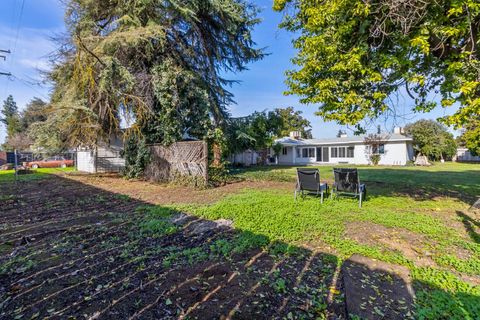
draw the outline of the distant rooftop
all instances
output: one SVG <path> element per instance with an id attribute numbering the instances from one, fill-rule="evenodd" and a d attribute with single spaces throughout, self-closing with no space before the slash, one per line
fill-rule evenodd
<path id="1" fill-rule="evenodd" d="M 360 136 L 344 137 L 335 138 L 315 139 L 295 139 L 290 137 L 286 137 L 275 140 L 284 145 L 294 146 L 301 145 L 308 145 L 331 144 L 337 144 L 360 143 L 364 142 L 366 135 L 358 135 Z M 386 141 L 412 141 L 412 138 L 406 136 L 401 134 L 395 133 L 389 134 L 382 134 L 386 139 Z"/>

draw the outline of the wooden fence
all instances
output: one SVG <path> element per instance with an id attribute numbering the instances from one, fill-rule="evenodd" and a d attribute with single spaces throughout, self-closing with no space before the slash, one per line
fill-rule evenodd
<path id="1" fill-rule="evenodd" d="M 169 146 L 155 145 L 150 145 L 151 157 L 151 161 L 147 166 L 144 173 L 146 178 L 152 181 L 161 182 L 173 181 L 179 179 L 191 179 L 195 181 L 201 180 L 205 185 L 208 181 L 208 147 L 206 142 L 202 141 L 186 141 L 182 142 L 176 142 Z"/>

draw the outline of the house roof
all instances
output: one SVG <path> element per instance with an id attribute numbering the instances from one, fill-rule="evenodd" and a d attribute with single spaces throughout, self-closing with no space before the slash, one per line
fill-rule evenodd
<path id="1" fill-rule="evenodd" d="M 348 144 L 363 143 L 366 136 L 361 134 L 360 136 L 346 137 L 335 138 L 317 139 L 295 139 L 288 137 L 280 138 L 275 141 L 286 146 L 300 146 L 319 145 L 323 145 Z M 386 136 L 386 141 L 412 141 L 413 139 L 404 135 L 400 134 L 393 133 Z"/>

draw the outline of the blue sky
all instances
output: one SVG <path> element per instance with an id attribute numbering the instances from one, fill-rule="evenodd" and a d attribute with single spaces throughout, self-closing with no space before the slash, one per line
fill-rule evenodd
<path id="1" fill-rule="evenodd" d="M 50 39 L 64 31 L 65 27 L 63 22 L 64 8 L 59 0 L 2 0 L 2 7 L 0 11 L 0 49 L 12 49 L 12 54 L 8 55 L 6 61 L 0 60 L 0 71 L 13 73 L 13 77 L 0 76 L 0 101 L 5 100 L 8 95 L 12 94 L 21 110 L 35 96 L 48 101 L 50 87 L 42 83 L 41 70 L 46 70 L 48 66 L 47 55 L 55 50 L 55 45 Z M 230 90 L 234 93 L 237 104 L 230 106 L 230 110 L 233 116 L 244 116 L 256 111 L 291 106 L 298 110 L 302 110 L 305 116 L 311 121 L 314 137 L 333 137 L 342 127 L 334 123 L 325 123 L 320 117 L 313 115 L 318 107 L 313 105 L 307 106 L 299 104 L 297 97 L 282 95 L 286 89 L 284 72 L 293 67 L 290 60 L 295 54 L 292 44 L 293 35 L 277 27 L 283 16 L 271 9 L 272 0 L 256 0 L 257 5 L 262 9 L 260 16 L 263 21 L 255 29 L 253 37 L 259 47 L 266 47 L 267 56 L 261 61 L 249 65 L 249 69 L 239 74 L 226 75 L 228 78 L 241 81 Z M 439 108 L 428 114 L 420 114 L 410 117 L 408 121 L 423 118 L 430 118 L 434 119 L 454 111 Z M 412 102 L 400 96 L 398 101 L 399 109 L 408 110 Z M 5 139 L 5 128 L 0 126 L 0 143 Z M 389 120 L 387 123 L 378 123 L 390 130 L 393 124 Z"/>

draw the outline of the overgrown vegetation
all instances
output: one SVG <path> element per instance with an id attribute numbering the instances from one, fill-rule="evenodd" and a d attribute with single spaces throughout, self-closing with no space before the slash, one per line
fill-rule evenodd
<path id="1" fill-rule="evenodd" d="M 151 156 L 149 147 L 146 144 L 145 138 L 134 134 L 132 134 L 126 138 L 122 155 L 125 159 L 125 167 L 123 173 L 128 178 L 141 178 L 146 167 L 150 161 Z"/>
<path id="2" fill-rule="evenodd" d="M 54 84 L 52 99 L 52 113 L 45 125 L 59 131 L 70 146 L 83 145 L 95 145 L 120 129 L 120 120 L 125 117 L 131 125 L 130 130 L 143 137 L 147 143 L 161 143 L 166 145 L 179 140 L 186 134 L 202 139 L 212 130 L 221 127 L 227 117 L 226 106 L 233 101 L 231 93 L 225 88 L 232 82 L 221 77 L 221 72 L 235 72 L 244 70 L 247 64 L 262 58 L 263 52 L 256 48 L 250 34 L 252 29 L 259 21 L 256 17 L 257 10 L 255 6 L 239 0 L 217 0 L 180 2 L 174 1 L 162 1 L 94 2 L 87 0 L 69 0 L 66 5 L 67 45 L 57 52 L 56 63 L 49 76 Z"/>
<path id="3" fill-rule="evenodd" d="M 360 122 L 364 119 L 392 116 L 401 113 L 393 97 L 403 91 L 411 98 L 412 112 L 430 111 L 437 106 L 436 100 L 432 100 L 430 93 L 439 92 L 441 96 L 441 106 L 446 108 L 459 103 L 460 107 L 453 115 L 442 118 L 448 124 L 452 124 L 459 128 L 474 119 L 479 121 L 480 85 L 480 52 L 478 48 L 480 16 L 480 3 L 473 0 L 406 1 L 388 0 L 375 1 L 344 0 L 314 1 L 274 0 L 274 9 L 286 13 L 282 27 L 296 34 L 294 44 L 299 53 L 292 60 L 297 67 L 287 73 L 288 93 L 302 96 L 301 102 L 307 104 L 320 104 L 317 114 L 327 120 L 356 125 L 359 130 L 363 129 Z"/>

